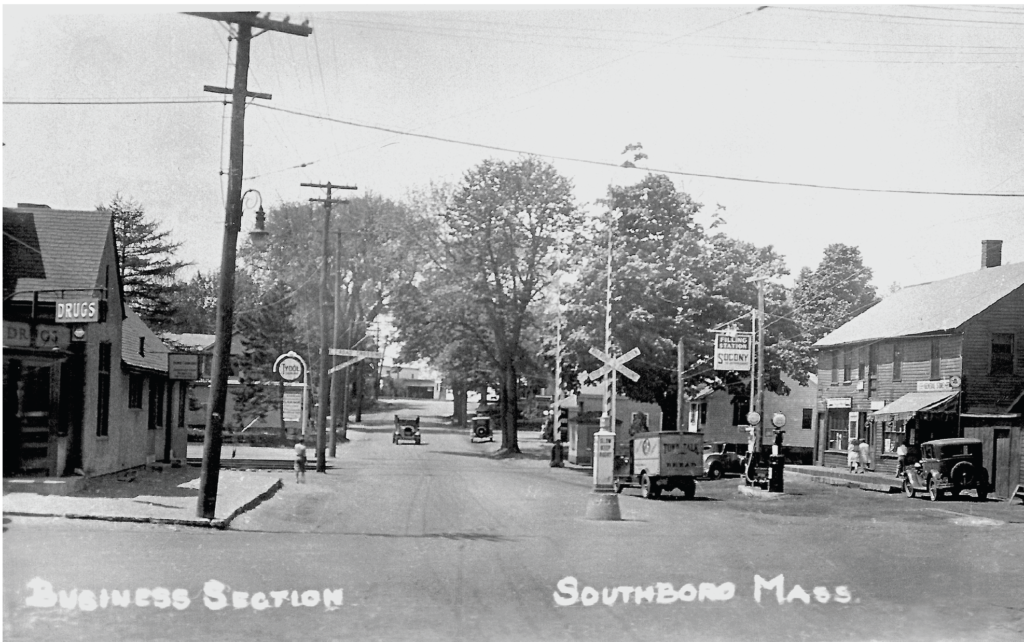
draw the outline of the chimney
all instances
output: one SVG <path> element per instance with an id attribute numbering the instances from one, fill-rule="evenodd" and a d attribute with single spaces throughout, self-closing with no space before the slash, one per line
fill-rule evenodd
<path id="1" fill-rule="evenodd" d="M 996 267 L 1001 266 L 1001 254 L 1002 240 L 982 240 L 982 256 L 981 269 Z"/>

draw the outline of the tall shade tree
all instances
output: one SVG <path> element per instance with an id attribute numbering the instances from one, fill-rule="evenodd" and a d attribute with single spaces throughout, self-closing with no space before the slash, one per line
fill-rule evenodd
<path id="1" fill-rule="evenodd" d="M 175 278 L 177 271 L 190 264 L 173 258 L 181 244 L 170 240 L 170 232 L 159 229 L 159 222 L 149 219 L 141 203 L 117 193 L 108 205 L 98 205 L 97 209 L 109 211 L 113 217 L 115 237 L 120 263 L 124 294 L 128 304 L 154 329 L 165 329 L 172 325 L 175 313 L 171 298 L 179 286 Z"/>
<path id="2" fill-rule="evenodd" d="M 452 295 L 465 310 L 466 335 L 474 338 L 499 380 L 502 442 L 499 452 L 503 455 L 518 453 L 517 427 L 519 374 L 529 352 L 524 347 L 524 339 L 537 320 L 532 307 L 537 304 L 550 278 L 549 264 L 554 252 L 565 251 L 570 233 L 581 226 L 582 216 L 574 201 L 570 181 L 557 173 L 554 167 L 536 158 L 528 157 L 512 161 L 487 160 L 467 172 L 439 217 L 438 254 L 433 268 L 452 289 Z"/>
<path id="3" fill-rule="evenodd" d="M 608 197 L 602 201 L 608 213 L 592 231 L 589 242 L 578 247 L 576 262 L 581 266 L 578 280 L 565 291 L 567 325 L 574 330 L 567 336 L 567 351 L 577 366 L 563 369 L 563 384 L 574 386 L 576 368 L 590 371 L 601 365 L 588 354 L 589 347 L 604 348 L 609 228 L 611 232 L 611 338 L 615 354 L 639 347 L 640 355 L 627 364 L 641 376 L 636 383 L 622 378 L 619 392 L 633 399 L 659 405 L 666 429 L 676 426 L 677 366 L 677 342 L 683 339 L 688 363 L 683 385 L 724 385 L 726 376 L 719 377 L 710 367 L 711 335 L 708 330 L 747 314 L 757 298 L 756 285 L 745 280 L 757 272 L 773 276 L 785 274 L 784 263 L 771 247 L 759 248 L 733 240 L 721 234 L 710 235 L 696 218 L 703 206 L 676 189 L 669 177 L 650 173 L 636 185 L 609 187 Z M 771 301 L 782 306 L 785 292 L 772 290 Z M 716 212 L 712 226 L 719 220 Z"/>
<path id="4" fill-rule="evenodd" d="M 872 270 L 864 265 L 859 248 L 839 243 L 825 247 L 823 258 L 816 270 L 802 269 L 796 281 L 793 293 L 795 316 L 808 345 L 812 344 L 880 301 L 874 286 L 869 283 L 873 275 Z"/>

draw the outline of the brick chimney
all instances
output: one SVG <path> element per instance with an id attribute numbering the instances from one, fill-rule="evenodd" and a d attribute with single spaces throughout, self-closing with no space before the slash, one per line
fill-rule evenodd
<path id="1" fill-rule="evenodd" d="M 981 269 L 996 267 L 1001 266 L 1001 256 L 1002 240 L 982 240 L 982 256 Z"/>

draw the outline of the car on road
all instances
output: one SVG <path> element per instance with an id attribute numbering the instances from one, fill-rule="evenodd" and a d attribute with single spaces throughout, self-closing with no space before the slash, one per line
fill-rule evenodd
<path id="1" fill-rule="evenodd" d="M 413 418 L 394 415 L 395 428 L 393 434 L 393 443 L 397 445 L 401 441 L 412 441 L 417 445 L 421 444 L 420 421 L 420 416 Z"/>
<path id="2" fill-rule="evenodd" d="M 905 469 L 903 483 L 903 490 L 907 497 L 913 498 L 917 491 L 926 491 L 932 501 L 939 501 L 948 492 L 955 498 L 964 490 L 974 489 L 979 500 L 984 502 L 990 489 L 988 471 L 982 466 L 983 454 L 981 440 L 970 438 L 937 439 L 922 443 L 920 447 L 920 460 Z"/>
<path id="3" fill-rule="evenodd" d="M 703 452 L 704 475 L 709 479 L 715 480 L 721 478 L 726 473 L 741 473 L 743 468 L 742 457 L 739 453 L 736 444 L 720 442 L 715 442 L 704 445 Z"/>

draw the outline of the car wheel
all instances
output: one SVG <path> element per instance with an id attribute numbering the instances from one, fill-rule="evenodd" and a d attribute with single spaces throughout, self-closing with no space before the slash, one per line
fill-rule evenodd
<path id="1" fill-rule="evenodd" d="M 723 475 L 723 468 L 718 462 L 711 464 L 707 472 L 707 477 L 711 480 L 715 480 L 720 479 Z"/>
<path id="2" fill-rule="evenodd" d="M 977 496 L 978 501 L 986 501 L 988 494 L 988 488 L 979 486 L 976 490 Z"/>
<path id="3" fill-rule="evenodd" d="M 416 439 L 415 437 L 415 445 L 420 445 L 421 443 L 421 438 L 417 437 Z"/>
<path id="4" fill-rule="evenodd" d="M 939 490 L 934 480 L 929 479 L 928 484 L 928 491 L 930 500 L 934 502 L 941 500 L 944 491 Z"/>
<path id="5" fill-rule="evenodd" d="M 650 478 L 646 473 L 642 473 L 640 481 L 641 497 L 645 499 L 655 499 L 654 490 L 654 486 Z"/>
<path id="6" fill-rule="evenodd" d="M 682 490 L 686 499 L 693 499 L 695 494 L 696 486 L 695 482 L 691 479 L 686 483 L 684 483 Z"/>
<path id="7" fill-rule="evenodd" d="M 623 489 L 623 485 L 621 483 L 617 481 L 613 481 L 613 490 L 615 494 L 619 494 L 621 493 Z"/>
<path id="8" fill-rule="evenodd" d="M 914 498 L 916 494 L 916 490 L 915 489 L 909 480 L 905 478 L 902 483 L 903 489 L 904 494 L 909 498 Z"/>

